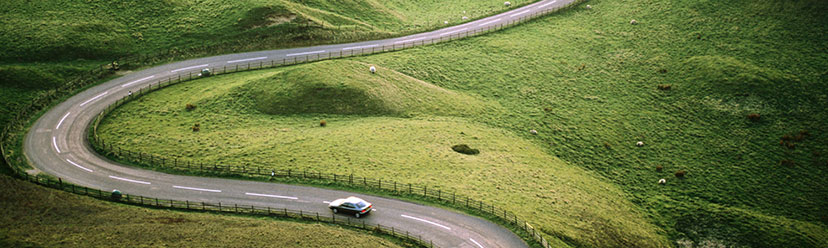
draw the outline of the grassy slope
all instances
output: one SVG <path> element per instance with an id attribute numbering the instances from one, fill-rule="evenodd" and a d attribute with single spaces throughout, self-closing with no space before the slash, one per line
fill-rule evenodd
<path id="1" fill-rule="evenodd" d="M 525 136 L 569 163 L 591 170 L 616 183 L 625 192 L 624 196 L 646 210 L 648 218 L 679 244 L 734 244 L 754 246 L 823 246 L 828 242 L 826 178 L 822 176 L 828 169 L 828 126 L 824 123 L 828 101 L 824 90 L 828 81 L 825 32 L 828 8 L 823 1 L 767 2 L 740 1 L 591 1 L 592 11 L 581 8 L 496 34 L 470 40 L 368 57 L 359 60 L 391 68 L 448 89 L 476 95 L 497 103 L 508 111 L 493 111 L 473 119 L 491 126 L 524 133 L 530 129 L 538 129 L 540 136 Z M 795 136 L 803 129 L 809 132 L 792 150 L 779 145 L 780 138 L 787 134 Z M 748 113 L 760 113 L 763 119 L 756 124 L 745 119 Z M 689 171 L 687 179 L 675 179 L 671 174 L 679 169 Z M 672 91 L 656 91 L 656 84 L 672 84 Z M 293 120 L 297 126 L 310 125 L 313 118 Z M 668 185 L 658 186 L 655 182 L 660 178 L 668 178 Z M 782 160 L 794 160 L 794 166 L 780 166 Z M 642 140 L 648 145 L 638 148 L 632 144 Z M 285 155 L 300 154 L 307 151 L 285 151 Z M 666 172 L 655 172 L 656 165 L 663 165 Z M 629 25 L 629 19 L 638 19 L 639 25 Z M 577 237 L 592 243 L 591 237 Z"/>
<path id="2" fill-rule="evenodd" d="M 0 206 L 3 210 L 0 221 L 0 246 L 9 247 L 168 247 L 331 247 L 345 242 L 357 247 L 399 247 L 398 244 L 354 230 L 322 224 L 310 224 L 199 213 L 191 213 L 162 210 L 154 210 L 94 200 L 64 192 L 40 187 L 0 175 Z"/>
<path id="3" fill-rule="evenodd" d="M 101 136 L 112 144 L 139 151 L 177 156 L 184 159 L 232 164 L 268 165 L 277 168 L 306 168 L 320 171 L 375 176 L 404 183 L 421 184 L 456 190 L 461 194 L 497 202 L 551 234 L 582 244 L 605 246 L 656 246 L 664 244 L 656 229 L 627 201 L 616 187 L 595 179 L 592 174 L 567 164 L 544 152 L 542 148 L 507 131 L 495 129 L 456 116 L 476 116 L 485 113 L 506 114 L 505 110 L 491 103 L 431 85 L 383 68 L 375 75 L 368 73 L 367 65 L 345 60 L 338 60 L 278 69 L 226 75 L 175 86 L 142 98 L 115 111 L 101 125 Z M 451 145 L 467 144 L 482 151 L 480 155 L 468 156 L 451 151 Z M 191 112 L 184 109 L 188 102 L 198 107 Z M 200 123 L 199 133 L 189 130 L 194 123 Z M 327 127 L 318 127 L 319 119 L 327 119 Z M 261 109 L 284 115 L 262 114 Z"/>

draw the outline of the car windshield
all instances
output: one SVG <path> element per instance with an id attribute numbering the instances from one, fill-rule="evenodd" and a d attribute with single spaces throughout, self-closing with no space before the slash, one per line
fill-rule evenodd
<path id="1" fill-rule="evenodd" d="M 364 208 L 368 206 L 366 202 L 361 202 L 363 201 L 355 203 L 356 206 L 360 209 Z"/>

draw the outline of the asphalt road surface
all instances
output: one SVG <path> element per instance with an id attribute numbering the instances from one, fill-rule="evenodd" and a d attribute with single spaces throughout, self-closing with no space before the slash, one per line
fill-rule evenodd
<path id="1" fill-rule="evenodd" d="M 207 202 L 217 202 L 278 208 L 287 208 L 324 213 L 328 211 L 327 202 L 352 195 L 360 197 L 374 204 L 376 211 L 363 218 L 367 224 L 380 224 L 418 235 L 440 247 L 528 247 L 523 240 L 505 228 L 485 220 L 452 211 L 399 200 L 327 189 L 260 182 L 174 175 L 128 167 L 108 160 L 94 152 L 87 142 L 87 131 L 93 119 L 108 105 L 128 94 L 159 80 L 183 74 L 198 73 L 204 68 L 214 68 L 266 61 L 279 61 L 302 60 L 333 53 L 360 53 L 386 47 L 405 47 L 428 44 L 430 40 L 469 35 L 482 28 L 501 26 L 546 10 L 562 7 L 575 0 L 546 0 L 486 18 L 434 31 L 397 38 L 353 43 L 224 55 L 177 62 L 137 71 L 86 90 L 57 105 L 38 119 L 27 135 L 24 144 L 24 153 L 36 169 L 75 184 L 110 191 L 116 188 L 124 193 L 158 198 Z"/>

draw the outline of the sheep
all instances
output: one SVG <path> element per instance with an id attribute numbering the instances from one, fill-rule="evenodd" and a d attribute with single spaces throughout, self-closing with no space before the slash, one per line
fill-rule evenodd
<path id="1" fill-rule="evenodd" d="M 449 24 L 449 22 L 448 21 L 444 21 L 444 24 Z"/>
<path id="2" fill-rule="evenodd" d="M 666 183 L 666 179 L 663 178 L 659 180 L 658 183 L 659 184 L 665 184 Z"/>
<path id="3" fill-rule="evenodd" d="M 592 9 L 591 5 L 586 5 L 586 9 Z"/>
<path id="4" fill-rule="evenodd" d="M 463 16 L 462 19 L 463 20 L 468 20 L 468 17 L 467 16 Z"/>
<path id="5" fill-rule="evenodd" d="M 633 18 L 630 22 L 631 25 L 636 25 L 639 23 L 634 19 Z"/>
<path id="6" fill-rule="evenodd" d="M 641 147 L 645 144 L 644 143 L 643 141 L 640 141 L 636 143 L 636 146 Z"/>
<path id="7" fill-rule="evenodd" d="M 376 69 L 375 66 L 370 66 L 370 67 L 369 69 L 372 74 L 375 74 L 376 73 Z"/>
<path id="8" fill-rule="evenodd" d="M 507 8 L 511 6 L 511 3 L 509 1 L 505 1 L 507 2 L 504 2 L 505 7 L 507 7 Z"/>
<path id="9" fill-rule="evenodd" d="M 531 134 L 536 135 L 538 134 L 537 130 L 532 129 L 532 130 L 529 131 Z"/>

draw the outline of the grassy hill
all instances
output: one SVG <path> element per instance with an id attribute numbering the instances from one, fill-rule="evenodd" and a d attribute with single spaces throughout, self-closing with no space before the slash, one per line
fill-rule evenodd
<path id="1" fill-rule="evenodd" d="M 498 108 L 464 118 L 441 116 L 396 119 L 319 114 L 265 116 L 256 111 L 252 101 L 239 103 L 219 116 L 197 111 L 176 116 L 170 137 L 141 133 L 140 129 L 165 116 L 153 113 L 157 107 L 182 108 L 182 102 L 166 103 L 150 100 L 177 93 L 173 90 L 162 91 L 139 103 L 148 108 L 129 118 L 118 112 L 112 117 L 127 124 L 107 130 L 110 140 L 134 149 L 175 155 L 156 146 L 165 143 L 170 151 L 188 150 L 185 156 L 206 156 L 227 163 L 273 163 L 358 173 L 383 172 L 386 178 L 415 178 L 415 174 L 455 166 L 448 154 L 421 147 L 444 147 L 452 140 L 466 141 L 456 133 L 477 137 L 478 142 L 500 140 L 502 146 L 477 142 L 503 159 L 492 159 L 479 178 L 462 177 L 468 181 L 488 180 L 488 199 L 512 203 L 521 214 L 541 215 L 541 229 L 574 245 L 597 246 L 630 246 L 626 241 L 641 241 L 631 246 L 660 246 L 666 238 L 675 246 L 710 245 L 772 247 L 820 247 L 828 245 L 828 180 L 823 176 L 828 170 L 828 111 L 828 73 L 828 42 L 825 38 L 828 6 L 824 1 L 682 1 L 660 0 L 630 1 L 590 0 L 591 9 L 579 8 L 490 35 L 450 43 L 353 59 L 393 70 L 453 92 L 468 95 Z M 567 194 L 558 187 L 560 171 L 587 171 L 563 174 L 591 182 L 579 185 L 579 194 Z M 580 215 L 530 207 L 552 201 L 575 202 L 567 211 L 588 210 Z M 186 140 L 183 135 L 194 120 L 215 128 Z M 465 188 L 445 176 L 416 178 L 418 182 Z M 623 197 L 612 203 L 631 202 L 634 206 L 617 208 L 612 204 L 588 205 L 601 197 Z M 415 140 L 413 147 L 391 142 L 390 134 Z M 585 186 L 611 181 L 607 195 Z M 328 65 L 321 63 L 302 66 L 311 72 L 322 73 Z M 303 155 L 313 151 L 332 156 L 315 160 Z M 627 221 L 600 217 L 629 212 Z M 310 128 L 322 118 L 329 120 L 329 128 Z M 256 158 L 257 153 L 266 151 L 277 156 Z M 403 149 L 371 150 L 398 144 Z M 673 175 L 679 170 L 687 172 L 682 179 Z M 528 133 L 532 129 L 539 131 L 537 137 Z M 519 177 L 530 171 L 533 178 Z M 358 136 L 367 132 L 380 135 Z M 663 177 L 666 185 L 656 184 Z M 533 187 L 521 187 L 529 181 Z"/>
<path id="2" fill-rule="evenodd" d="M 7 247 L 168 247 L 237 247 L 241 246 L 258 247 L 327 247 L 336 246 L 344 242 L 356 247 L 401 247 L 400 245 L 360 231 L 322 224 L 311 224 L 261 218 L 250 218 L 212 214 L 150 209 L 106 202 L 38 186 L 0 175 L 0 206 L 3 210 L 0 221 L 0 246 Z"/>

